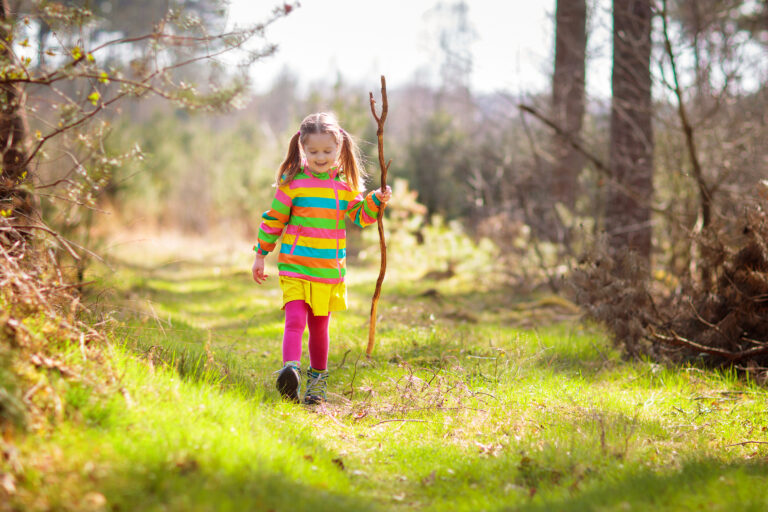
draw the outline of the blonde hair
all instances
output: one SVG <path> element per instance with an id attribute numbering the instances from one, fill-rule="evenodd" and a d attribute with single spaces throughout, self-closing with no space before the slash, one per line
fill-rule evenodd
<path id="1" fill-rule="evenodd" d="M 307 137 L 311 134 L 331 134 L 341 149 L 339 155 L 340 173 L 353 190 L 360 190 L 360 186 L 367 175 L 363 166 L 359 148 L 353 138 L 341 128 L 335 117 L 329 113 L 320 112 L 309 115 L 302 121 L 298 132 L 291 138 L 286 156 L 280 166 L 276 175 L 276 183 L 278 187 L 291 182 L 301 170 L 302 155 L 301 150 Z"/>

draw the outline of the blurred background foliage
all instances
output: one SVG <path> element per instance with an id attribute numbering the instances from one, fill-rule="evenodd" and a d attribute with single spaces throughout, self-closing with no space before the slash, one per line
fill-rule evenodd
<path id="1" fill-rule="evenodd" d="M 389 211 L 391 230 L 423 247 L 426 229 L 440 229 L 479 244 L 490 241 L 501 282 L 533 289 L 542 285 L 561 292 L 563 277 L 609 228 L 610 207 L 622 198 L 615 193 L 616 178 L 611 176 L 611 98 L 583 97 L 583 118 L 576 136 L 583 149 L 564 157 L 572 180 L 566 195 L 558 184 L 566 140 L 553 137 L 552 127 L 518 109 L 524 103 L 558 125 L 568 124 L 557 116 L 555 68 L 552 91 L 523 94 L 471 90 L 472 46 L 477 34 L 468 19 L 470 4 L 462 1 L 438 1 L 427 19 L 439 81 L 427 84 L 415 76 L 412 81 L 389 89 L 390 112 L 385 135 L 386 157 L 392 158 L 391 177 L 402 180 Z M 302 117 L 314 111 L 331 111 L 360 143 L 371 176 L 366 187 L 377 187 L 378 173 L 374 123 L 370 113 L 367 89 L 338 75 L 303 87 L 297 72 L 286 67 L 262 93 L 251 91 L 248 76 L 214 61 L 171 69 L 165 78 L 176 87 L 168 99 L 142 91 L 99 116 L 99 121 L 49 143 L 34 172 L 37 184 L 54 183 L 66 170 L 67 153 L 75 154 L 79 171 L 67 190 L 38 190 L 43 216 L 62 235 L 97 252 L 107 235 L 118 230 L 177 230 L 196 236 L 230 236 L 254 241 L 262 213 L 269 205 L 274 174 Z M 652 197 L 648 201 L 651 234 L 650 275 L 695 279 L 702 254 L 692 241 L 702 233 L 702 183 L 711 195 L 712 225 L 723 245 L 738 243 L 746 198 L 753 197 L 755 184 L 767 174 L 768 104 L 764 60 L 766 40 L 765 2 L 709 0 L 705 3 L 677 0 L 668 2 L 642 2 L 652 15 L 650 75 L 653 83 L 651 118 Z M 57 30 L 64 43 L 51 57 L 42 51 L 30 66 L 55 66 L 67 51 L 96 46 L 107 37 L 133 37 L 153 23 L 175 23 L 177 33 L 206 34 L 222 29 L 226 13 L 225 2 L 190 1 L 131 3 L 131 10 L 118 1 L 94 3 L 91 22 L 72 24 L 50 15 L 19 34 L 38 39 L 38 50 L 52 46 L 47 29 Z M 147 48 L 136 42 L 101 53 L 97 63 L 111 76 L 121 69 L 138 77 L 147 70 Z M 41 107 L 54 101 L 55 93 L 39 91 L 29 97 L 36 114 L 30 117 L 30 133 L 42 131 L 58 118 Z M 375 249 L 375 241 L 353 229 L 350 235 L 350 258 L 364 256 Z M 689 141 L 679 115 L 681 102 L 688 113 L 700 170 L 691 165 Z M 584 3 L 582 28 L 589 37 L 598 4 Z M 164 54 L 168 60 L 189 58 L 194 51 L 169 45 Z M 252 63 L 275 49 L 267 43 L 241 56 Z M 458 255 L 436 263 L 436 271 L 450 272 Z M 678 96 L 673 83 L 669 52 L 677 57 Z M 103 99 L 120 86 L 103 82 L 96 87 Z M 65 2 L 45 4 L 76 9 L 91 3 Z M 556 27 L 566 38 L 568 26 L 555 16 Z M 581 55 L 580 67 L 589 66 L 589 55 Z M 78 97 L 87 107 L 86 90 Z M 177 13 L 163 19 L 168 7 Z"/>

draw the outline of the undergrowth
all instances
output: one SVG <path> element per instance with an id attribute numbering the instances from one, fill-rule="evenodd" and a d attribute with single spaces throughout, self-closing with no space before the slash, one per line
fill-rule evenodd
<path id="1" fill-rule="evenodd" d="M 567 301 L 547 296 L 511 297 L 494 287 L 482 288 L 465 272 L 442 278 L 413 279 L 431 269 L 410 267 L 408 276 L 394 271 L 382 297 L 376 351 L 370 360 L 363 352 L 373 270 L 353 267 L 348 284 L 350 308 L 331 320 L 329 402 L 314 409 L 280 401 L 272 374 L 280 365 L 281 312 L 276 305 L 277 283 L 258 288 L 249 278 L 247 255 L 225 250 L 198 253 L 193 259 L 138 250 L 92 276 L 106 292 L 89 295 L 93 317 L 112 320 L 103 326 L 108 339 L 99 342 L 102 364 L 96 367 L 95 339 L 81 347 L 78 334 L 51 345 L 46 357 L 83 378 L 69 378 L 55 368 L 35 367 L 54 385 L 63 414 L 47 418 L 45 430 L 17 430 L 2 461 L 1 510 L 369 510 L 600 510 L 765 509 L 768 416 L 765 389 L 731 371 L 712 371 L 694 366 L 669 367 L 646 360 L 625 361 L 600 328 L 580 321 Z M 29 324 L 30 335 L 39 341 L 44 324 Z M 30 387 L 23 383 L 12 394 L 23 397 Z"/>
<path id="2" fill-rule="evenodd" d="M 18 478 L 24 478 L 25 469 L 14 444 L 30 435 L 34 438 L 49 435 L 70 420 L 90 424 L 99 422 L 104 404 L 118 400 L 130 401 L 130 397 L 120 383 L 108 357 L 104 353 L 105 336 L 82 318 L 86 310 L 72 286 L 65 284 L 55 264 L 46 259 L 47 253 L 34 251 L 20 241 L 8 247 L 0 245 L 0 432 L 0 495 L 15 495 Z"/>

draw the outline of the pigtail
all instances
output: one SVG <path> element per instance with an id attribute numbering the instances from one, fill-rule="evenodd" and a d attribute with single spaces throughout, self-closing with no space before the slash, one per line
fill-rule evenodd
<path id="1" fill-rule="evenodd" d="M 340 130 L 342 143 L 339 159 L 340 164 L 347 182 L 353 190 L 360 190 L 362 183 L 366 177 L 366 173 L 362 163 L 360 151 L 358 146 L 354 140 L 344 129 Z"/>
<path id="2" fill-rule="evenodd" d="M 281 164 L 276 175 L 276 186 L 278 187 L 293 180 L 295 176 L 299 173 L 301 166 L 301 154 L 299 144 L 301 136 L 301 132 L 297 132 L 290 140 L 289 147 L 285 159 Z"/>

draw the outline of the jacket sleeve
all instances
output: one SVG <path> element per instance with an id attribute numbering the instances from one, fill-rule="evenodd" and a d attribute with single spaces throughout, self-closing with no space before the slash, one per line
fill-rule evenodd
<path id="1" fill-rule="evenodd" d="M 356 224 L 361 227 L 365 227 L 376 222 L 380 209 L 381 202 L 376 196 L 373 190 L 365 196 L 358 192 L 354 200 L 350 201 L 346 212 L 350 219 Z"/>
<path id="2" fill-rule="evenodd" d="M 274 250 L 277 241 L 290 218 L 291 213 L 292 201 L 289 185 L 278 187 L 270 209 L 263 213 L 258 235 L 258 243 L 253 249 L 260 254 L 265 255 Z"/>

